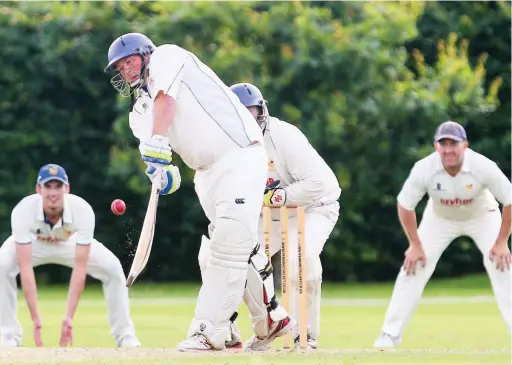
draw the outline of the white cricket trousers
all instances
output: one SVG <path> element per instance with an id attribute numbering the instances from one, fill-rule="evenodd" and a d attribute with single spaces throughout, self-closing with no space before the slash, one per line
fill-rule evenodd
<path id="1" fill-rule="evenodd" d="M 306 282 L 308 309 L 307 317 L 308 325 L 308 334 L 317 340 L 320 332 L 321 292 L 322 275 L 323 271 L 320 259 L 320 255 L 328 239 L 334 228 L 339 216 L 339 203 L 335 201 L 327 205 L 305 209 L 305 224 L 304 231 L 306 251 Z M 288 212 L 289 216 L 288 223 L 288 258 L 291 288 L 290 293 L 290 308 L 286 308 L 295 319 L 299 319 L 298 286 L 298 253 L 297 220 L 296 209 L 289 208 Z M 272 209 L 271 234 L 271 252 L 272 256 L 281 250 L 281 227 L 279 209 Z M 260 245 L 260 250 L 264 250 L 264 233 L 263 220 L 261 216 L 259 223 L 258 233 Z M 292 335 L 296 337 L 298 328 L 294 328 Z"/>
<path id="2" fill-rule="evenodd" d="M 428 204 L 423 215 L 418 232 L 426 258 L 426 267 L 417 266 L 416 275 L 407 276 L 402 267 L 398 275 L 383 325 L 382 332 L 395 337 L 401 337 L 405 327 L 411 317 L 419 302 L 426 284 L 433 273 L 437 263 L 442 254 L 452 241 L 461 236 L 468 236 L 475 242 L 482 254 L 484 266 L 490 279 L 491 285 L 499 308 L 509 332 L 511 332 L 511 314 L 512 273 L 508 271 L 500 272 L 489 258 L 489 252 L 496 240 L 501 226 L 501 215 L 499 209 L 491 211 L 480 217 L 466 221 L 454 221 L 441 218 L 435 215 L 430 204 Z"/>
<path id="3" fill-rule="evenodd" d="M 128 290 L 125 284 L 125 278 L 121 264 L 118 258 L 100 242 L 92 240 L 91 247 L 86 273 L 102 282 L 106 302 L 108 322 L 110 326 L 112 335 L 117 342 L 127 335 L 135 335 L 134 326 L 130 318 Z M 14 338 L 21 344 L 22 334 L 22 329 L 17 319 L 17 289 L 16 276 L 20 273 L 16 255 L 16 244 L 11 235 L 0 248 L 0 334 L 5 338 Z M 72 237 L 68 241 L 58 244 L 51 244 L 34 241 L 32 245 L 32 258 L 34 267 L 46 264 L 57 264 L 72 268 L 75 261 L 75 251 L 76 245 Z M 63 318 L 66 313 L 62 313 Z"/>
<path id="4" fill-rule="evenodd" d="M 197 171 L 194 179 L 196 192 L 202 207 L 210 222 L 215 228 L 210 239 L 210 251 L 195 311 L 195 317 L 190 326 L 188 336 L 198 333 L 205 335 L 216 349 L 222 348 L 228 335 L 229 319 L 242 301 L 246 281 L 248 264 L 250 255 L 257 243 L 258 219 L 262 204 L 267 174 L 267 155 L 263 145 L 256 144 L 232 152 L 215 163 L 209 170 Z"/>

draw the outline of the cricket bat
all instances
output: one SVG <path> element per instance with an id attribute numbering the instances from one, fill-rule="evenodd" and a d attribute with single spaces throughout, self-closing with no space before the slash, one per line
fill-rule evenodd
<path id="1" fill-rule="evenodd" d="M 148 205 L 141 232 L 136 251 L 128 277 L 125 285 L 129 288 L 145 267 L 149 258 L 151 251 L 154 234 L 159 194 L 160 190 L 154 182 L 153 182 Z M 160 179 L 154 179 L 159 182 L 157 183 L 160 184 Z"/>

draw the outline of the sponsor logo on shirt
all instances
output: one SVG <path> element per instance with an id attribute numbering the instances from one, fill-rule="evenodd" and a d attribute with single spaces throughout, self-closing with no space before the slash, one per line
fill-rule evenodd
<path id="1" fill-rule="evenodd" d="M 38 234 L 37 239 L 38 240 L 46 243 L 57 244 L 62 241 L 59 238 L 55 237 L 51 237 L 39 236 Z"/>
<path id="2" fill-rule="evenodd" d="M 440 199 L 440 201 L 442 205 L 451 206 L 458 206 L 470 204 L 473 202 L 473 198 L 468 199 L 464 199 L 456 198 L 454 199 Z"/>

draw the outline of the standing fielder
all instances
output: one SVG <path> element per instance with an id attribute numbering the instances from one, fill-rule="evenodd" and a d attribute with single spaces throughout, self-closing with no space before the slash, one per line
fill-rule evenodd
<path id="1" fill-rule="evenodd" d="M 511 331 L 511 279 L 510 266 L 511 258 L 508 243 L 511 227 L 511 219 L 512 187 L 510 182 L 495 163 L 484 156 L 469 149 L 465 130 L 459 123 L 448 121 L 439 126 L 435 135 L 435 152 L 417 162 L 413 167 L 398 196 L 398 213 L 401 224 L 409 242 L 403 266 L 399 272 L 381 333 L 373 346 L 378 347 L 394 347 L 400 343 L 403 331 L 418 304 L 425 286 L 432 274 L 441 255 L 451 242 L 459 236 L 469 236 L 476 244 L 483 256 L 484 265 L 490 279 L 497 303 L 509 332 Z M 415 207 L 427 192 L 429 197 L 420 225 L 416 226 Z M 503 205 L 501 217 L 497 200 Z"/>
<path id="2" fill-rule="evenodd" d="M 113 86 L 124 95 L 133 95 L 134 91 L 147 93 L 153 102 L 152 123 L 146 123 L 139 132 L 140 146 L 143 161 L 148 165 L 146 172 L 152 180 L 161 178 L 162 194 L 174 192 L 179 186 L 179 170 L 171 164 L 173 150 L 179 154 L 186 165 L 196 171 L 194 180 L 196 192 L 206 215 L 215 229 L 211 236 L 210 249 L 194 316 L 189 328 L 187 338 L 178 345 L 180 351 L 209 350 L 220 350 L 225 348 L 225 341 L 229 335 L 230 319 L 242 300 L 247 276 L 249 259 L 257 243 L 258 218 L 261 207 L 261 197 L 265 187 L 267 159 L 261 132 L 253 122 L 252 116 L 216 74 L 192 53 L 178 46 L 167 44 L 156 47 L 148 37 L 139 33 L 130 33 L 117 38 L 109 48 L 107 71 L 118 71 L 112 79 Z"/>
<path id="3" fill-rule="evenodd" d="M 305 207 L 306 277 L 307 282 L 308 320 L 308 347 L 316 349 L 320 331 L 320 319 L 322 268 L 320 258 L 322 250 L 338 219 L 339 213 L 339 199 L 341 192 L 336 176 L 322 158 L 311 145 L 301 131 L 294 126 L 269 115 L 266 101 L 257 87 L 248 83 L 234 84 L 231 89 L 252 114 L 263 132 L 268 157 L 267 186 L 274 186 L 266 190 L 262 204 L 271 205 L 297 204 Z M 290 254 L 291 258 L 290 268 L 291 276 L 291 313 L 294 318 L 298 318 L 298 259 L 296 254 Z M 275 211 L 272 214 L 272 239 L 271 256 L 280 251 L 280 231 L 279 212 Z M 288 227 L 290 253 L 296 253 L 298 249 L 297 230 L 297 218 L 291 211 Z M 261 347 L 261 338 L 253 336 L 245 346 L 251 347 Z M 259 241 L 263 243 L 263 219 L 259 219 Z M 295 325 L 293 332 L 295 343 L 298 344 L 298 329 Z"/>
<path id="4" fill-rule="evenodd" d="M 102 282 L 107 305 L 108 321 L 114 338 L 118 347 L 139 347 L 140 343 L 136 337 L 134 327 L 130 318 L 128 292 L 122 267 L 117 257 L 102 244 L 93 238 L 95 226 L 95 217 L 92 208 L 84 199 L 69 193 L 69 182 L 65 171 L 60 165 L 48 164 L 39 169 L 35 194 L 30 195 L 21 200 L 13 210 L 11 216 L 12 234 L 0 248 L 0 321 L 1 339 L 4 346 L 15 347 L 21 346 L 22 338 L 22 329 L 16 318 L 17 299 L 16 275 L 20 274 L 22 288 L 33 323 L 33 332 L 35 344 L 39 347 L 44 345 L 41 334 L 42 324 L 37 303 L 37 291 L 33 267 L 48 264 L 58 264 L 72 268 L 68 297 L 67 311 L 63 320 L 60 346 L 73 345 L 73 318 L 88 274 Z"/>

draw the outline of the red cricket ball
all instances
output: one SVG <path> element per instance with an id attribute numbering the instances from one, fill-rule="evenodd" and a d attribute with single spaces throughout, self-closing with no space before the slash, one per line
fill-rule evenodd
<path id="1" fill-rule="evenodd" d="M 119 215 L 123 215 L 126 210 L 126 205 L 123 200 L 119 199 L 115 199 L 111 204 L 111 209 L 114 214 Z"/>

